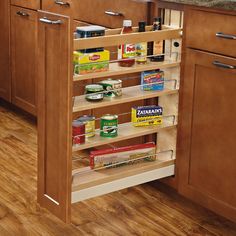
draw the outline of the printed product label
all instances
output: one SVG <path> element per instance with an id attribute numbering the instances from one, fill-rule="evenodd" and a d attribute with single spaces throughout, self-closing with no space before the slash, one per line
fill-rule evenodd
<path id="1" fill-rule="evenodd" d="M 135 57 L 136 52 L 135 48 L 135 44 L 124 44 L 126 45 L 122 45 L 122 58 L 128 58 Z"/>

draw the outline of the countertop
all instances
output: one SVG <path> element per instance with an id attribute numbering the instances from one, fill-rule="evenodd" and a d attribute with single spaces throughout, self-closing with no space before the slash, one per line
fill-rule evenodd
<path id="1" fill-rule="evenodd" d="M 164 0 L 162 1 L 169 2 L 180 3 L 185 4 L 199 6 L 214 8 L 228 10 L 235 10 L 236 12 L 236 0 Z"/>

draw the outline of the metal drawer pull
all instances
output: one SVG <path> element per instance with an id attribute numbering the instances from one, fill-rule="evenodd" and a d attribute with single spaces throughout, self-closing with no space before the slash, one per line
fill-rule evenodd
<path id="1" fill-rule="evenodd" d="M 18 11 L 17 14 L 18 15 L 28 17 L 30 15 L 27 13 L 22 11 Z"/>
<path id="2" fill-rule="evenodd" d="M 59 25 L 63 23 L 62 22 L 61 20 L 55 20 L 55 21 L 47 19 L 45 16 L 44 18 L 40 18 L 39 21 L 43 23 L 55 25 Z"/>
<path id="3" fill-rule="evenodd" d="M 227 39 L 229 39 L 236 40 L 236 35 L 225 34 L 220 32 L 219 32 L 217 34 L 216 32 L 216 37 Z"/>
<path id="4" fill-rule="evenodd" d="M 123 16 L 123 13 L 110 11 L 111 10 L 107 10 L 106 12 L 105 10 L 105 14 L 112 16 Z"/>
<path id="5" fill-rule="evenodd" d="M 214 61 L 213 64 L 214 65 L 218 67 L 224 68 L 227 69 L 236 69 L 236 66 L 225 64 L 218 61 Z"/>
<path id="6" fill-rule="evenodd" d="M 70 3 L 68 2 L 64 2 L 60 0 L 55 0 L 55 4 L 57 4 L 61 6 L 70 7 Z"/>

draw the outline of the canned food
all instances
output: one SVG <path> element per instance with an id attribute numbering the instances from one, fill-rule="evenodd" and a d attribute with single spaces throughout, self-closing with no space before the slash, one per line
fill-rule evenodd
<path id="1" fill-rule="evenodd" d="M 107 114 L 103 116 L 102 115 L 100 122 L 100 136 L 103 137 L 116 137 L 118 134 L 118 117 L 117 115 L 113 115 Z"/>
<path id="2" fill-rule="evenodd" d="M 122 82 L 121 80 L 117 80 L 107 79 L 108 80 L 104 80 L 99 82 L 103 87 L 104 91 L 105 89 L 104 96 L 107 97 L 117 97 L 122 95 Z"/>
<path id="3" fill-rule="evenodd" d="M 83 116 L 78 119 L 77 120 L 85 124 L 85 137 L 87 138 L 95 136 L 95 117 L 93 116 L 87 115 L 85 115 Z"/>
<path id="4" fill-rule="evenodd" d="M 85 124 L 77 120 L 76 120 L 72 122 L 72 143 L 75 144 L 81 144 L 85 143 Z"/>
<path id="5" fill-rule="evenodd" d="M 86 100 L 93 102 L 95 102 L 103 100 L 104 94 L 103 86 L 99 84 L 89 84 L 91 85 L 86 85 L 85 88 L 85 94 L 86 94 L 85 96 Z"/>

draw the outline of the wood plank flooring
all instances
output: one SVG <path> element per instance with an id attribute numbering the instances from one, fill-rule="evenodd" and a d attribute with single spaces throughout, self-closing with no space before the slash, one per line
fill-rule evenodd
<path id="1" fill-rule="evenodd" d="M 72 210 L 72 225 L 66 225 L 51 214 L 47 210 L 40 208 L 36 201 L 37 142 L 36 127 L 36 122 L 30 117 L 24 114 L 8 109 L 4 103 L 0 99 L 0 236 L 32 236 L 36 235 L 51 236 L 68 236 L 73 235 L 77 236 L 90 235 L 108 236 L 112 235 L 117 236 L 141 235 L 150 236 L 168 236 L 177 235 L 182 236 L 186 235 L 195 236 L 213 235 L 236 236 L 236 224 L 233 223 L 195 204 L 176 194 L 176 192 L 160 183 L 146 184 L 92 199 L 73 205 Z"/>

